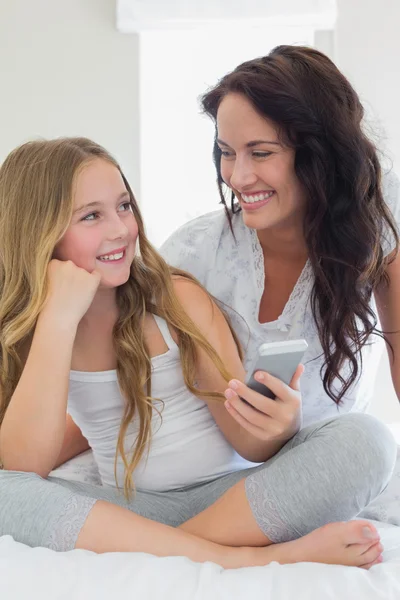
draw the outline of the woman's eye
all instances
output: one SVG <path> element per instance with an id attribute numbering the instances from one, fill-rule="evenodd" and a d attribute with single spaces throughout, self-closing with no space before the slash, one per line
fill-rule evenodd
<path id="1" fill-rule="evenodd" d="M 255 158 L 265 158 L 271 155 L 272 154 L 271 152 L 261 151 L 256 151 L 252 153 Z"/>
<path id="2" fill-rule="evenodd" d="M 222 156 L 226 158 L 232 157 L 233 155 L 232 153 L 226 150 L 224 150 L 220 149 L 221 155 Z"/>

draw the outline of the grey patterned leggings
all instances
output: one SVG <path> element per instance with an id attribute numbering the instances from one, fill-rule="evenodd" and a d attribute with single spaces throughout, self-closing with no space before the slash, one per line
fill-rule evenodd
<path id="1" fill-rule="evenodd" d="M 33 547 L 42 546 L 61 551 L 73 549 L 80 531 L 90 511 L 97 500 L 105 500 L 127 508 L 139 515 L 173 526 L 177 526 L 204 510 L 213 503 L 238 481 L 245 478 L 247 498 L 257 523 L 266 536 L 274 542 L 283 542 L 298 538 L 329 522 L 348 520 L 356 516 L 381 493 L 388 483 L 395 464 L 397 447 L 393 437 L 385 425 L 369 415 L 353 413 L 330 419 L 303 429 L 272 458 L 262 465 L 243 471 L 233 473 L 209 482 L 170 492 L 138 492 L 131 502 L 126 501 L 122 494 L 112 487 L 97 486 L 50 477 L 46 480 L 34 474 L 21 472 L 0 471 L 0 535 L 11 535 L 17 541 Z"/>

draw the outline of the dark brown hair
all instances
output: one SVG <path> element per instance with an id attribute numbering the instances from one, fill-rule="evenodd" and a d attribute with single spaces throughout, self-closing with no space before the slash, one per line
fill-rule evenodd
<path id="1" fill-rule="evenodd" d="M 387 283 L 385 268 L 388 262 L 382 247 L 385 237 L 393 235 L 397 253 L 398 239 L 396 227 L 382 196 L 381 169 L 374 144 L 367 138 L 361 127 L 364 110 L 354 89 L 329 58 L 315 49 L 297 46 L 278 46 L 267 56 L 243 63 L 221 80 L 201 98 L 203 110 L 215 121 L 221 100 L 229 93 L 239 93 L 247 98 L 258 113 L 276 123 L 283 144 L 295 149 L 295 172 L 306 193 L 307 205 L 304 223 L 304 233 L 315 278 L 311 299 L 312 309 L 325 359 L 321 374 L 325 391 L 338 404 L 360 374 L 361 349 L 372 333 L 385 337 L 377 328 L 377 319 L 369 304 L 372 292 L 382 282 Z M 231 215 L 240 210 L 231 191 L 231 211 L 227 208 L 220 168 L 221 151 L 215 141 L 214 155 L 221 201 L 224 205 L 232 229 Z M 349 365 L 349 375 L 345 378 L 341 372 L 344 365 Z M 340 381 L 340 389 L 336 390 L 335 379 Z"/>

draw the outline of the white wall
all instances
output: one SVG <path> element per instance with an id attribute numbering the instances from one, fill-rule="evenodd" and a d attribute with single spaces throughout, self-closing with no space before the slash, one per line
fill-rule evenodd
<path id="1" fill-rule="evenodd" d="M 314 40 L 314 30 L 310 27 L 281 26 L 270 29 L 265 23 L 242 23 L 238 33 L 237 26 L 226 26 L 222 32 L 219 27 L 209 27 L 205 30 L 175 29 L 148 31 L 141 34 L 140 45 L 140 94 L 141 166 L 141 194 L 143 215 L 149 237 L 156 246 L 160 246 L 177 228 L 195 217 L 218 209 L 220 200 L 217 190 L 215 168 L 211 157 L 214 137 L 214 126 L 209 118 L 201 114 L 199 99 L 206 90 L 217 82 L 220 77 L 244 61 L 267 54 L 275 45 L 299 43 L 311 46 Z M 155 189 L 155 176 L 163 184 L 160 191 Z M 241 44 L 232 44 L 232 39 L 240 35 Z"/>
<path id="2" fill-rule="evenodd" d="M 374 121 L 375 126 L 381 127 L 388 139 L 381 140 L 396 164 L 397 172 L 400 172 L 400 120 L 399 116 L 400 98 L 400 37 L 399 33 L 400 17 L 400 0 L 385 0 L 381 2 L 374 0 L 337 0 L 338 8 L 338 18 L 335 37 L 335 60 L 337 65 L 351 80 L 361 97 L 363 104 L 367 107 L 368 117 Z"/>
<path id="3" fill-rule="evenodd" d="M 393 162 L 394 170 L 400 175 L 400 37 L 399 33 L 400 15 L 400 0 L 385 0 L 381 3 L 374 0 L 338 0 L 338 20 L 335 33 L 334 58 L 337 65 L 353 83 L 367 109 L 368 120 L 380 136 L 378 142 L 385 153 Z M 400 406 L 393 389 L 391 380 L 386 352 L 380 367 L 376 385 L 372 412 L 388 422 L 400 421 Z"/>
<path id="4" fill-rule="evenodd" d="M 138 67 L 138 38 L 135 34 L 123 35 L 115 30 L 115 0 L 0 0 L 0 162 L 17 145 L 35 136 L 54 137 L 64 135 L 85 135 L 102 144 L 119 159 L 134 189 L 139 190 L 139 152 L 137 71 Z"/>

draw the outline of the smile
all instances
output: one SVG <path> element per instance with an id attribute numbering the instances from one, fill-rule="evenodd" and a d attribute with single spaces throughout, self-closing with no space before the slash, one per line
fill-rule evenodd
<path id="1" fill-rule="evenodd" d="M 253 203 L 263 201 L 268 199 L 274 194 L 274 190 L 265 193 L 261 193 L 253 195 L 240 194 L 244 202 L 249 203 Z"/>
<path id="2" fill-rule="evenodd" d="M 97 259 L 98 260 L 102 262 L 116 262 L 121 260 L 125 257 L 126 249 L 127 248 L 122 248 L 124 249 L 119 249 L 109 254 L 98 256 Z"/>

